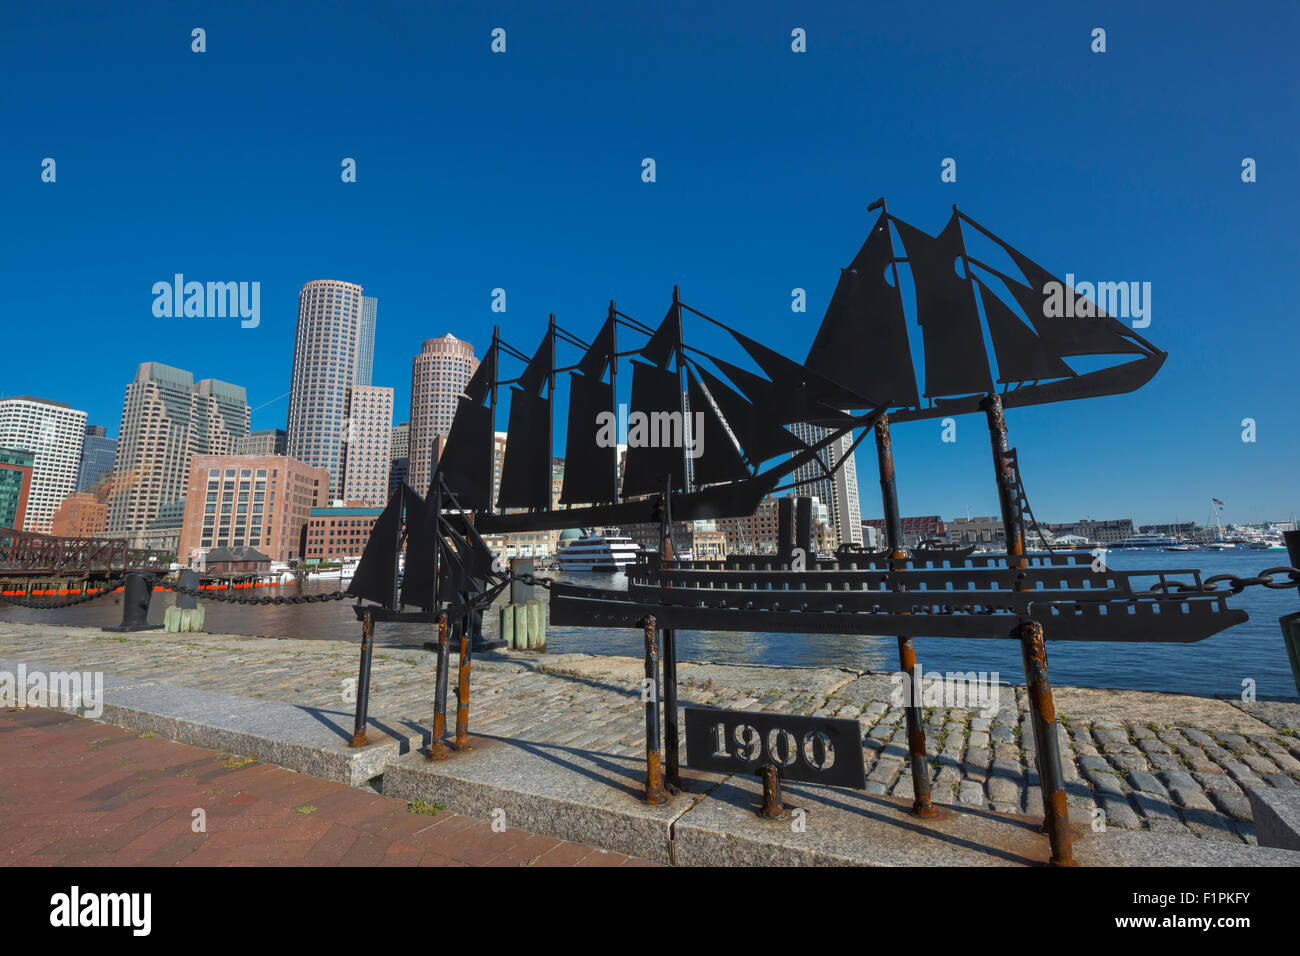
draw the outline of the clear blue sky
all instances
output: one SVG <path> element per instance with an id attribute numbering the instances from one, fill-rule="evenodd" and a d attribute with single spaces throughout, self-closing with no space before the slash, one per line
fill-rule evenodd
<path id="1" fill-rule="evenodd" d="M 407 415 L 411 359 L 423 339 L 451 332 L 485 349 L 495 319 L 510 342 L 531 351 L 549 311 L 580 335 L 594 334 L 609 298 L 647 323 L 662 318 L 675 282 L 689 303 L 802 360 L 839 274 L 867 233 L 867 203 L 884 193 L 893 212 L 934 233 L 956 203 L 1060 275 L 1152 282 L 1152 324 L 1142 333 L 1171 356 L 1153 382 L 1134 394 L 1011 412 L 1008 422 L 1039 519 L 1128 516 L 1144 521 L 1206 518 L 1210 495 L 1227 500 L 1226 519 L 1281 518 L 1299 508 L 1300 430 L 1296 425 L 1297 91 L 1296 4 L 813 4 L 637 4 L 455 4 L 8 4 L 0 17 L 0 195 L 3 211 L 0 394 L 33 393 L 71 403 L 116 434 L 123 390 L 139 362 L 153 359 L 246 386 L 254 408 L 288 391 L 298 288 L 317 277 L 356 281 L 379 300 L 374 383 L 395 386 L 399 421 Z M 992 514 L 997 510 L 983 418 L 960 418 L 957 444 L 941 444 L 938 421 L 897 426 L 895 440 L 903 513 Z M 261 327 L 242 330 L 234 319 L 154 319 L 150 287 L 180 271 L 193 280 L 262 282 Z M 864 517 L 880 514 L 872 453 L 859 456 Z M 284 399 L 254 412 L 254 428 L 285 427 Z M 808 315 L 790 313 L 791 288 L 808 289 Z M 489 312 L 492 288 L 507 289 L 508 313 Z M 507 29 L 507 54 L 489 52 L 492 28 Z M 358 183 L 340 182 L 342 158 L 358 160 Z M 191 28 L 206 29 L 208 53 L 191 53 Z M 57 159 L 57 183 L 40 182 L 42 158 Z M 957 183 L 940 182 L 942 158 L 957 159 Z M 658 182 L 641 183 L 641 158 L 656 159 Z M 1241 182 L 1242 158 L 1258 161 L 1258 183 Z M 807 30 L 808 53 L 790 52 L 793 28 Z M 1107 53 L 1090 52 L 1092 28 L 1107 30 Z M 1240 441 L 1244 417 L 1257 420 L 1257 443 Z M 694 343 L 716 341 L 688 325 Z"/>

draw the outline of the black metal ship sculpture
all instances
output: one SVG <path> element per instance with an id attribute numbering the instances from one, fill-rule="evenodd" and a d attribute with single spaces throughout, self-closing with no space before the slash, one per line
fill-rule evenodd
<path id="1" fill-rule="evenodd" d="M 376 619 L 439 620 L 441 636 L 439 703 L 445 704 L 446 623 L 459 632 L 465 692 L 472 618 L 508 581 L 480 534 L 657 522 L 663 547 L 629 571 L 626 592 L 558 583 L 551 586 L 551 620 L 560 625 L 645 628 L 647 676 L 662 687 L 668 766 L 660 769 L 658 701 L 647 705 L 647 800 L 680 786 L 674 631 L 681 629 L 896 635 L 904 673 L 916 671 L 913 636 L 1020 639 L 1024 653 L 1053 860 L 1069 863 L 1069 840 L 1044 641 L 1199 641 L 1247 618 L 1218 595 L 1202 590 L 1198 571 L 1118 571 L 1096 566 L 1091 552 L 1029 555 L 1024 544 L 1026 503 L 1015 451 L 1008 442 L 1003 409 L 1129 392 L 1151 379 L 1167 355 L 1092 303 L 1072 318 L 1051 317 L 1044 304 L 1052 282 L 1072 296 L 1066 284 L 958 209 L 935 237 L 891 215 L 878 199 L 879 219 L 838 283 L 805 362 L 797 362 L 683 302 L 676 288 L 664 321 L 648 327 L 610 304 L 603 324 L 589 342 L 559 327 L 552 314 L 539 347 L 529 355 L 505 343 L 496 329 L 486 355 L 464 391 L 426 498 L 403 485 L 378 521 L 350 589 L 369 633 Z M 1007 548 L 1006 556 L 972 555 L 967 548 L 904 551 L 889 427 L 896 422 L 975 412 L 987 416 Z M 888 551 L 874 554 L 849 549 L 818 557 L 811 548 L 808 498 L 779 498 L 779 548 L 774 556 L 734 555 L 715 561 L 674 561 L 671 522 L 752 515 L 764 498 L 830 477 L 872 431 L 877 445 Z M 906 709 L 916 814 L 934 815 L 919 702 Z M 684 316 L 724 330 L 758 371 L 689 346 L 683 334 Z M 651 423 L 649 441 L 627 435 L 626 460 L 618 460 L 619 387 L 630 369 L 630 415 Z M 563 487 L 553 502 L 552 463 L 557 397 L 568 391 Z M 924 390 L 919 389 L 899 266 L 908 268 L 921 344 Z M 998 269 L 966 251 L 967 227 L 1001 249 L 1019 275 Z M 507 438 L 498 483 L 493 480 L 498 401 L 509 388 Z M 1077 356 L 1122 358 L 1112 366 L 1079 373 L 1068 362 Z M 405 578 L 397 585 L 396 555 L 406 547 Z M 509 359 L 522 366 L 512 377 L 502 371 Z"/>

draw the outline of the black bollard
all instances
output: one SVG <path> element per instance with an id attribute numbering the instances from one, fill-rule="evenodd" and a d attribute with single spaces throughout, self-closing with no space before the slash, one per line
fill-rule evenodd
<path id="1" fill-rule="evenodd" d="M 182 587 L 190 590 L 197 591 L 200 581 L 199 572 L 194 569 L 187 569 L 181 572 L 179 582 Z M 197 594 L 190 594 L 179 592 L 177 594 L 176 606 L 183 610 L 192 610 L 197 608 Z"/>
<path id="2" fill-rule="evenodd" d="M 153 574 L 133 572 L 126 575 L 123 590 L 123 620 L 121 625 L 107 627 L 103 630 L 118 632 L 127 632 L 160 629 L 162 625 L 148 624 L 148 615 L 153 589 Z"/>

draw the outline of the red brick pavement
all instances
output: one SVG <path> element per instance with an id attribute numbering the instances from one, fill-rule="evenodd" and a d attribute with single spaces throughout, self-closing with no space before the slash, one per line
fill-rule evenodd
<path id="1" fill-rule="evenodd" d="M 644 866 L 646 861 L 515 830 L 494 833 L 489 824 L 441 811 L 432 816 L 411 811 L 405 802 L 255 762 L 244 764 L 242 760 L 51 710 L 33 708 L 0 712 L 0 865 L 212 866 L 239 865 L 474 866 Z M 194 832 L 195 808 L 206 813 L 206 832 Z"/>

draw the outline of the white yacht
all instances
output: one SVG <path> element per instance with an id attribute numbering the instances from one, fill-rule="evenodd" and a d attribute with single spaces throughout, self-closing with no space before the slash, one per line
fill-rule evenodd
<path id="1" fill-rule="evenodd" d="M 556 556 L 561 570 L 581 572 L 618 572 L 635 562 L 642 549 L 628 537 L 618 534 L 616 529 L 606 534 L 585 533 L 559 550 Z"/>
<path id="2" fill-rule="evenodd" d="M 1127 548 L 1158 547 L 1167 547 L 1179 544 L 1179 540 L 1169 535 L 1155 532 L 1143 532 L 1116 542 L 1111 546 L 1118 549 Z"/>

